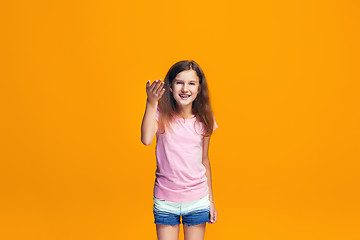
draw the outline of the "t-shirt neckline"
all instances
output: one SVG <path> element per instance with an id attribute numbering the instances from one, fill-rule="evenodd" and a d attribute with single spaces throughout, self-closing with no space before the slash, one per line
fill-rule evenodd
<path id="1" fill-rule="evenodd" d="M 189 120 L 187 121 L 192 120 L 196 119 L 196 114 L 194 117 L 190 118 L 185 118 L 179 117 L 176 113 L 176 116 L 175 114 L 176 118 L 183 120 Z"/>

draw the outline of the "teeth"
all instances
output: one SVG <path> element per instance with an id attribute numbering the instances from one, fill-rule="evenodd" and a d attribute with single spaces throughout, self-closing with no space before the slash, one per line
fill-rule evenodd
<path id="1" fill-rule="evenodd" d="M 189 97 L 191 95 L 179 95 L 182 97 Z"/>

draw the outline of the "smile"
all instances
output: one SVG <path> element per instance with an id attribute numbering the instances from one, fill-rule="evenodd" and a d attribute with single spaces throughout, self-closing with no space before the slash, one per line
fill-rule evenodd
<path id="1" fill-rule="evenodd" d="M 180 94 L 179 97 L 180 95 L 181 99 L 187 99 L 191 96 L 189 95 L 184 95 Z"/>

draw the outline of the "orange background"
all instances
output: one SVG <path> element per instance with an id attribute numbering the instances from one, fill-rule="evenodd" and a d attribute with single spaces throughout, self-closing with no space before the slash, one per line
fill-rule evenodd
<path id="1" fill-rule="evenodd" d="M 152 193 L 156 170 L 155 137 L 152 146 L 143 146 L 140 140 L 140 128 L 146 101 L 145 81 L 163 78 L 171 65 L 180 60 L 193 59 L 199 63 L 207 77 L 215 116 L 219 127 L 213 134 L 210 146 L 214 199 L 218 214 L 218 223 L 207 226 L 206 239 L 242 239 L 247 240 L 360 239 L 359 171 L 360 143 L 359 82 L 360 46 L 360 7 L 358 1 L 234 1 L 112 1 L 9 1 L 1 4 L 1 72 L 0 213 L 0 239 L 157 239 L 152 210 Z"/>

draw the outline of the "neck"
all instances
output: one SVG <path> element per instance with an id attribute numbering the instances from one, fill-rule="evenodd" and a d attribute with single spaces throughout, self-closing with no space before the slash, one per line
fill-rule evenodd
<path id="1" fill-rule="evenodd" d="M 192 106 L 190 103 L 189 105 L 180 107 L 178 106 L 177 105 L 177 110 L 179 115 L 184 118 L 191 118 L 193 115 L 192 110 Z"/>

